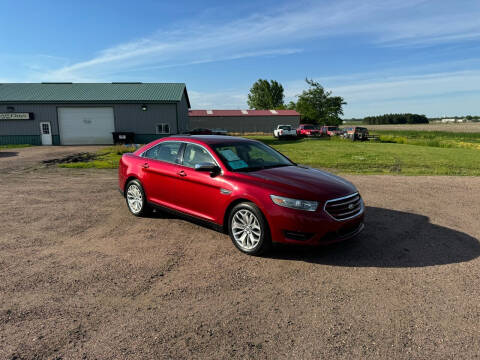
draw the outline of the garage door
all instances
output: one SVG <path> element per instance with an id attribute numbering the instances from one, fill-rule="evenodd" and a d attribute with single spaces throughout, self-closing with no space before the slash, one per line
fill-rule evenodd
<path id="1" fill-rule="evenodd" d="M 114 132 L 114 119 L 113 108 L 109 107 L 58 107 L 58 118 L 61 144 L 68 145 L 91 144 L 113 144 L 112 132 Z"/>

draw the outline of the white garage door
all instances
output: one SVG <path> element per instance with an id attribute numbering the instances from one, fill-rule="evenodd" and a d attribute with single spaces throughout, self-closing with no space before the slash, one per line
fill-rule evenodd
<path id="1" fill-rule="evenodd" d="M 67 145 L 90 144 L 113 144 L 112 132 L 114 132 L 114 119 L 113 108 L 109 107 L 58 107 L 58 118 L 61 144 Z"/>

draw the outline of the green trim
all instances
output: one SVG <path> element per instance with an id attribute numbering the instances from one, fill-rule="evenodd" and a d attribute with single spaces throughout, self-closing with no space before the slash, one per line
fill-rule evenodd
<path id="1" fill-rule="evenodd" d="M 0 145 L 22 144 L 39 145 L 41 145 L 41 139 L 40 135 L 0 135 Z"/>
<path id="2" fill-rule="evenodd" d="M 145 144 L 161 138 L 169 136 L 169 134 L 134 134 L 134 142 L 138 144 Z"/>
<path id="3" fill-rule="evenodd" d="M 58 135 L 52 135 L 52 144 L 55 145 L 60 145 L 60 136 Z"/>

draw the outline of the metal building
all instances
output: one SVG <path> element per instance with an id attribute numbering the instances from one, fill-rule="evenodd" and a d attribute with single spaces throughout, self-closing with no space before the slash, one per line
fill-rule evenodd
<path id="1" fill-rule="evenodd" d="M 290 125 L 295 128 L 300 124 L 300 114 L 293 110 L 189 110 L 190 129 L 200 128 L 217 129 L 223 129 L 232 132 L 244 133 L 255 132 L 270 133 L 279 125 Z"/>
<path id="2" fill-rule="evenodd" d="M 188 109 L 190 105 L 185 84 L 181 83 L 5 83 L 0 85 L 0 144 L 66 145 L 89 144 L 113 144 L 112 132 L 133 132 L 135 143 L 146 143 L 169 134 L 182 133 L 189 129 Z"/>

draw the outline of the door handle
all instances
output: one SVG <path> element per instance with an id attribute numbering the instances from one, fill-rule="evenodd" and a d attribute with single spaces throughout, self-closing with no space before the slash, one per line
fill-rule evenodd
<path id="1" fill-rule="evenodd" d="M 184 172 L 186 171 L 180 170 L 182 171 L 177 172 L 178 175 L 184 177 L 188 175 Z"/>
<path id="2" fill-rule="evenodd" d="M 141 166 L 145 169 L 149 168 L 149 164 L 147 163 L 145 163 Z"/>

